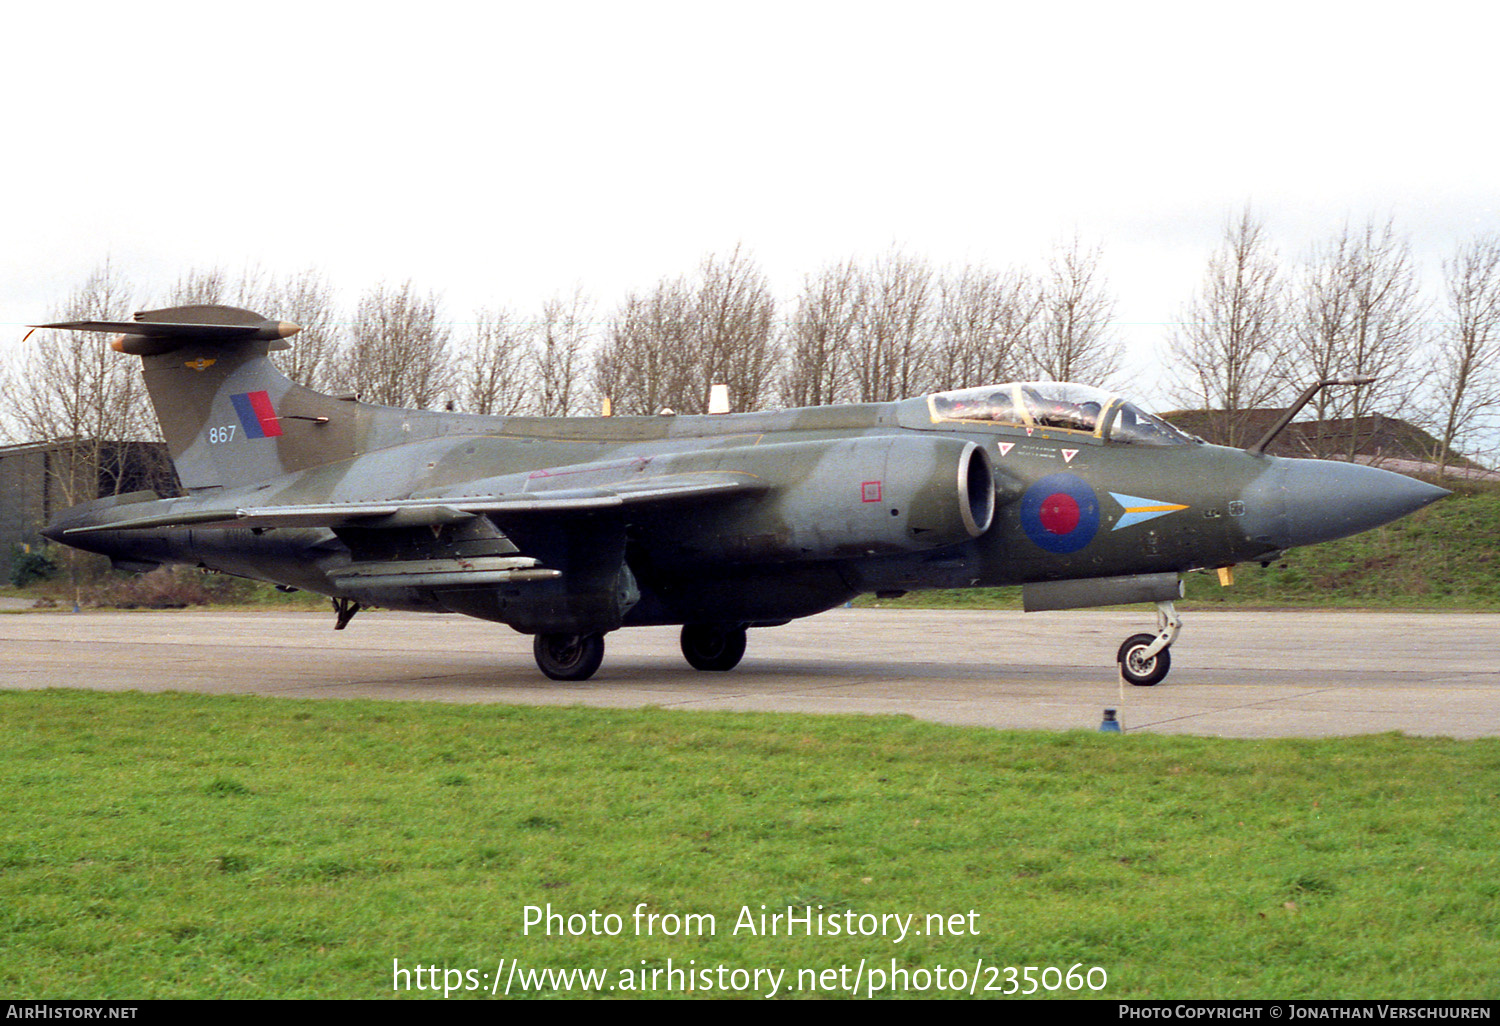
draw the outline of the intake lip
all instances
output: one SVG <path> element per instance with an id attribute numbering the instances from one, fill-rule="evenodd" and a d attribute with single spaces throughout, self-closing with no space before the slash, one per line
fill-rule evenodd
<path id="1" fill-rule="evenodd" d="M 958 470 L 958 489 L 960 501 L 960 512 L 964 525 L 971 537 L 977 537 L 987 531 L 992 524 L 996 505 L 996 488 L 992 466 L 987 450 L 973 443 L 968 443 L 959 459 Z"/>

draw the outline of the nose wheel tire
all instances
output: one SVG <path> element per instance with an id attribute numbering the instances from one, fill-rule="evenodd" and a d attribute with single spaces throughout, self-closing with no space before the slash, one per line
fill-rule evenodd
<path id="1" fill-rule="evenodd" d="M 534 654 L 537 665 L 546 676 L 554 680 L 577 681 L 588 679 L 597 671 L 602 662 L 604 647 L 603 635 L 596 633 L 579 635 L 575 634 L 543 633 L 534 637 Z"/>
<path id="2" fill-rule="evenodd" d="M 683 654 L 690 665 L 699 671 L 729 671 L 739 663 L 745 652 L 747 641 L 746 630 L 742 627 L 719 624 L 690 624 L 683 627 L 681 635 L 681 646 Z"/>
<path id="3" fill-rule="evenodd" d="M 1134 686 L 1154 686 L 1166 676 L 1170 667 L 1169 648 L 1163 648 L 1153 656 L 1148 657 L 1143 655 L 1158 638 L 1153 634 L 1138 634 L 1130 637 L 1120 647 L 1117 656 L 1121 675 Z"/>

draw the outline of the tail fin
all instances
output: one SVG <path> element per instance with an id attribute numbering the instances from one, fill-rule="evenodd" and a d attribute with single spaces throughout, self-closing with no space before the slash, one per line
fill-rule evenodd
<path id="1" fill-rule="evenodd" d="M 146 386 L 179 477 L 188 491 L 251 483 L 348 458 L 356 453 L 358 405 L 315 392 L 292 382 L 268 360 L 270 350 L 290 348 L 285 339 L 301 329 L 293 323 L 273 321 L 249 311 L 223 306 L 187 306 L 137 313 L 131 322 L 86 321 L 49 324 L 38 327 L 120 333 L 111 344 L 116 351 L 143 357 Z"/>

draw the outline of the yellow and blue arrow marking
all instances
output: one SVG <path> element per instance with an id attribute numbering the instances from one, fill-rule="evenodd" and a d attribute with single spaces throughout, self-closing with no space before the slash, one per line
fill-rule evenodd
<path id="1" fill-rule="evenodd" d="M 1110 495 L 1124 508 L 1124 514 L 1114 526 L 1112 530 L 1118 530 L 1154 519 L 1171 513 L 1190 508 L 1188 505 L 1165 502 L 1160 500 L 1111 492 Z"/>

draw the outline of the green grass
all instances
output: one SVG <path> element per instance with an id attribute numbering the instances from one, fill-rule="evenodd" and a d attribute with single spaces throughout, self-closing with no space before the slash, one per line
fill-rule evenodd
<path id="1" fill-rule="evenodd" d="M 1490 997 L 1500 992 L 1500 740 L 1460 742 L 1388 735 L 1338 740 L 1236 741 L 1141 735 L 1011 733 L 948 727 L 903 719 L 469 706 L 52 691 L 0 694 L 0 990 L 17 998 L 376 997 L 392 994 L 393 963 L 491 973 L 502 957 L 528 968 L 594 967 L 618 973 L 676 966 L 798 970 L 896 964 L 907 969 L 1098 965 L 1109 973 L 1101 998 Z M 975 914 L 978 936 L 766 937 L 731 932 L 742 907 L 913 914 Z M 619 937 L 523 934 L 524 907 L 550 905 L 560 913 L 618 913 L 626 927 Z M 713 936 L 635 937 L 629 913 L 643 901 L 652 912 L 717 916 Z"/>
<path id="2" fill-rule="evenodd" d="M 101 570 L 76 588 L 63 576 L 17 588 L 12 586 L 0 587 L 0 597 L 29 600 L 43 608 L 70 607 L 75 601 L 87 608 L 144 609 L 162 609 L 212 606 L 217 609 L 263 609 L 296 611 L 328 608 L 329 597 L 300 590 L 285 593 L 269 583 L 213 573 L 204 573 L 194 568 L 179 566 L 145 575 L 119 571 Z"/>

